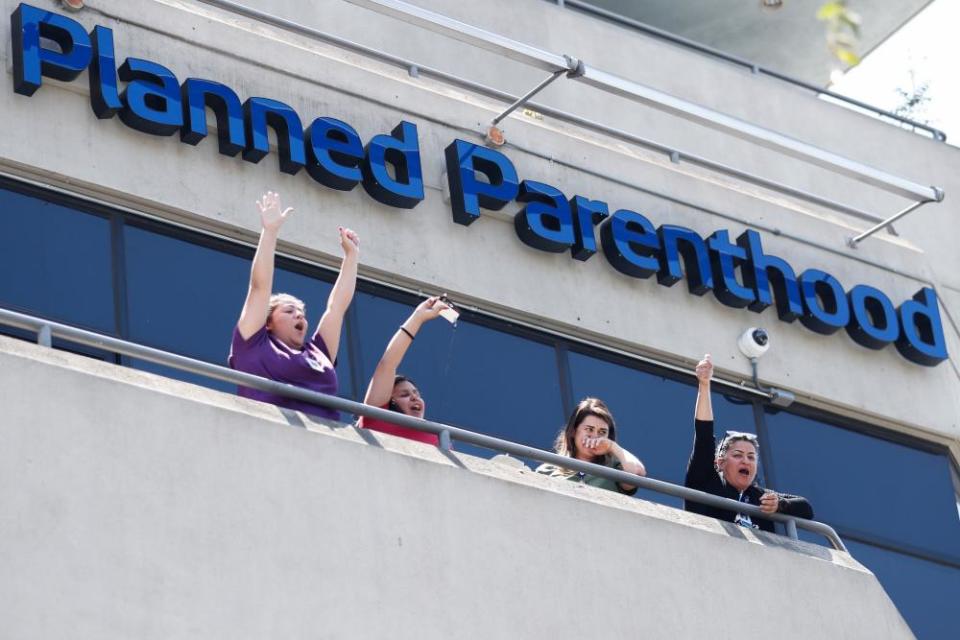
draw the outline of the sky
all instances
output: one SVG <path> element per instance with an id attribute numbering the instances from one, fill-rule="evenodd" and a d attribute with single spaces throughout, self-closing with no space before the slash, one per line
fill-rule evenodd
<path id="1" fill-rule="evenodd" d="M 924 122 L 945 132 L 949 143 L 960 147 L 960 80 L 956 73 L 956 64 L 960 59 L 960 41 L 956 29 L 960 22 L 960 0 L 934 0 L 931 4 L 874 50 L 864 57 L 860 64 L 838 78 L 831 87 L 833 91 L 891 111 L 905 101 L 895 90 L 900 88 L 910 92 L 914 86 L 928 85 L 926 95 L 931 99 L 915 112 L 911 119 Z M 856 11 L 856 0 L 850 0 L 847 6 Z M 871 18 L 867 15 L 860 15 L 864 23 Z"/>

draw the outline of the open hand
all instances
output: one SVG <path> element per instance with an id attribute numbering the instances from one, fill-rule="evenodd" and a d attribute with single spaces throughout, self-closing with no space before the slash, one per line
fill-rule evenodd
<path id="1" fill-rule="evenodd" d="M 269 191 L 262 195 L 260 199 L 256 201 L 260 214 L 263 229 L 278 230 L 285 220 L 289 213 L 293 211 L 293 207 L 282 208 L 280 197 L 276 192 Z"/>

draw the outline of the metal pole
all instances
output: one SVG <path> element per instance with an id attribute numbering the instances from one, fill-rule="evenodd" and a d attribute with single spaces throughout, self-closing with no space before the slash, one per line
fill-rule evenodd
<path id="1" fill-rule="evenodd" d="M 891 225 L 898 220 L 930 201 L 925 200 L 923 201 L 915 202 L 893 216 L 879 223 L 873 227 L 862 233 L 857 236 L 848 239 L 848 245 L 852 248 L 856 248 L 858 243 L 877 232 Z"/>
<path id="2" fill-rule="evenodd" d="M 449 430 L 445 429 L 439 432 L 439 448 L 443 450 L 448 451 L 452 448 L 451 438 Z"/>
<path id="3" fill-rule="evenodd" d="M 787 534 L 790 538 L 795 540 L 799 539 L 797 530 L 796 521 L 792 520 L 788 520 L 785 524 Z"/>
<path id="4" fill-rule="evenodd" d="M 530 99 L 549 85 L 562 75 L 568 71 L 564 70 L 557 70 L 527 93 L 518 99 L 492 120 L 492 125 L 496 125 L 507 116 L 519 107 L 527 103 Z"/>

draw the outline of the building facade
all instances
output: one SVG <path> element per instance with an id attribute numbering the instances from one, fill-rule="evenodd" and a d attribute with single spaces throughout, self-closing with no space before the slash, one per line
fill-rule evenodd
<path id="1" fill-rule="evenodd" d="M 579 398 L 599 395 L 613 408 L 622 444 L 642 457 L 652 477 L 681 484 L 692 438 L 695 362 L 710 352 L 719 372 L 714 398 L 719 426 L 761 435 L 761 480 L 770 487 L 810 497 L 818 519 L 835 527 L 857 559 L 874 571 L 918 637 L 950 637 L 960 585 L 960 331 L 960 261 L 954 247 L 960 154 L 953 147 L 824 100 L 801 88 L 540 0 L 497 0 L 477 5 L 424 0 L 420 6 L 545 52 L 567 54 L 630 85 L 621 92 L 565 74 L 499 124 L 507 142 L 491 147 L 484 139 L 492 118 L 550 74 L 529 64 L 348 2 L 248 1 L 260 17 L 229 2 L 97 0 L 74 14 L 56 2 L 37 0 L 31 6 L 4 1 L 7 87 L 0 95 L 6 131 L 0 146 L 3 212 L 1 303 L 4 307 L 223 365 L 246 286 L 259 220 L 253 201 L 266 189 L 278 191 L 295 210 L 282 232 L 276 288 L 304 298 L 309 317 L 319 318 L 339 262 L 337 226 L 350 226 L 361 236 L 361 284 L 348 316 L 338 368 L 342 396 L 359 400 L 388 339 L 422 296 L 446 292 L 463 311 L 459 324 L 431 323 L 418 337 L 403 366 L 425 395 L 429 418 L 545 449 Z M 107 352 L 59 342 L 60 348 L 230 392 L 232 387 Z M 947 194 L 852 247 L 848 239 L 916 201 L 927 187 Z M 736 344 L 753 327 L 765 328 L 771 344 L 754 369 Z M 675 499 L 640 492 L 640 498 L 679 507 Z M 638 85 L 658 94 L 635 100 Z"/>

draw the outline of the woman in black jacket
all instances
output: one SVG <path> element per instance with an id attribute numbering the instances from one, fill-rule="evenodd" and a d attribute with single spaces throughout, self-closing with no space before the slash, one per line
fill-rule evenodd
<path id="1" fill-rule="evenodd" d="M 685 481 L 687 487 L 757 506 L 765 513 L 777 513 L 810 519 L 814 513 L 808 501 L 803 497 L 780 493 L 761 488 L 755 483 L 758 460 L 758 443 L 755 434 L 728 431 L 717 446 L 714 433 L 710 386 L 714 366 L 708 353 L 697 365 L 698 393 L 695 414 L 695 436 L 693 450 L 688 464 Z M 754 522 L 749 515 L 696 503 L 685 500 L 685 510 L 769 532 L 774 532 L 773 521 L 759 518 Z"/>

